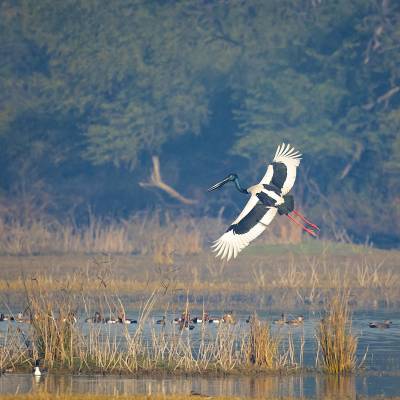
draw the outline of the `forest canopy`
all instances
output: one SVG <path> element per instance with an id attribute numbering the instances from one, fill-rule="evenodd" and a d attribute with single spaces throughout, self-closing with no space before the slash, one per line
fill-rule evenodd
<path id="1" fill-rule="evenodd" d="M 207 187 L 230 172 L 237 172 L 244 181 L 254 185 L 261 177 L 278 144 L 288 141 L 303 153 L 296 193 L 297 202 L 329 232 L 342 229 L 358 241 L 369 237 L 382 244 L 398 245 L 400 234 L 400 38 L 400 3 L 389 0 L 340 0 L 158 1 L 120 0 L 109 2 L 98 0 L 4 0 L 0 5 L 0 201 L 34 201 L 37 206 L 61 216 L 73 212 L 78 215 L 90 206 L 100 215 L 123 216 L 151 207 L 175 208 L 186 207 L 186 212 L 198 215 L 216 215 L 224 204 L 229 209 L 225 215 L 230 219 L 245 200 L 227 190 L 211 199 L 204 193 Z M 196 205 L 184 206 L 165 194 L 140 187 L 138 183 L 149 178 L 153 156 L 159 156 L 163 178 L 176 189 L 197 201 Z"/>

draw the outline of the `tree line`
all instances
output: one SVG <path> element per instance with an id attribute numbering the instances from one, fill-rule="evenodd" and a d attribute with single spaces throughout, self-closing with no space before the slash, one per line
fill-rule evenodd
<path id="1" fill-rule="evenodd" d="M 0 199 L 29 199 L 55 213 L 83 213 L 89 204 L 101 215 L 125 215 L 150 207 L 184 208 L 190 213 L 216 215 L 224 205 L 229 218 L 241 207 L 241 198 L 227 190 L 209 199 L 203 189 L 229 172 L 236 172 L 251 185 L 261 177 L 277 146 L 283 141 L 293 143 L 304 155 L 296 191 L 297 201 L 333 234 L 341 230 L 362 241 L 368 235 L 378 242 L 395 244 L 400 232 L 399 221 L 400 117 L 400 4 L 389 0 L 285 0 L 166 1 L 120 0 L 109 2 L 98 0 L 26 0 L 5 1 L 0 4 Z M 188 198 L 197 200 L 196 204 L 184 205 L 161 190 L 140 186 L 139 182 L 148 182 L 154 156 L 159 160 L 162 177 L 171 186 Z"/>

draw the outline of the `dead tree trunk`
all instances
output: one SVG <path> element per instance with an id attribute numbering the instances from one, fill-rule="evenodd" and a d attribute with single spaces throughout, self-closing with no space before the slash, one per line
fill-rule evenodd
<path id="1" fill-rule="evenodd" d="M 165 192 L 170 196 L 182 203 L 188 205 L 192 205 L 197 203 L 197 200 L 187 198 L 183 196 L 170 186 L 164 182 L 161 177 L 160 168 L 160 164 L 158 156 L 153 156 L 152 159 L 153 166 L 153 170 L 151 174 L 149 182 L 140 182 L 139 184 L 141 187 L 148 188 L 150 187 L 157 188 Z"/>

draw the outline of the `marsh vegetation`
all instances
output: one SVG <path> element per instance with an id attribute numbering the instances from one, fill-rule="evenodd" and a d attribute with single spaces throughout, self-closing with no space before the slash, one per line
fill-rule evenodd
<path id="1" fill-rule="evenodd" d="M 246 321 L 248 326 L 236 323 L 235 319 L 222 319 L 217 328 L 211 330 L 209 322 L 213 319 L 204 319 L 206 314 L 203 309 L 203 321 L 198 327 L 199 333 L 193 337 L 188 329 L 193 320 L 181 321 L 172 325 L 170 316 L 157 325 L 151 317 L 154 308 L 166 295 L 165 286 L 154 290 L 142 307 L 134 330 L 129 329 L 124 305 L 118 297 L 104 297 L 102 301 L 107 304 L 110 318 L 97 321 L 82 315 L 82 301 L 86 311 L 100 306 L 84 296 L 73 295 L 69 290 L 67 281 L 63 290 L 53 291 L 48 289 L 44 280 L 36 279 L 24 282 L 26 299 L 25 318 L 21 316 L 8 326 L 0 351 L 0 371 L 17 371 L 34 365 L 36 359 L 52 371 L 60 370 L 74 372 L 103 373 L 144 373 L 149 372 L 190 373 L 277 372 L 290 372 L 303 370 L 304 333 L 296 343 L 291 327 L 287 330 L 271 330 L 271 321 L 261 321 L 255 313 Z M 326 307 L 326 315 L 319 324 L 316 332 L 318 345 L 315 357 L 318 363 L 320 354 L 322 371 L 336 374 L 354 371 L 357 366 L 356 358 L 357 340 L 351 333 L 351 317 L 348 309 L 349 295 L 335 294 Z M 302 324 L 302 319 L 282 322 L 284 326 L 296 322 L 295 327 Z M 121 323 L 118 331 L 105 322 Z M 189 306 L 188 301 L 185 306 L 187 316 Z"/>
<path id="2" fill-rule="evenodd" d="M 0 259 L 2 271 L 0 278 L 0 289 L 3 296 L 10 298 L 15 306 L 21 307 L 25 297 L 25 281 L 36 278 L 48 292 L 66 290 L 71 293 L 97 297 L 101 295 L 117 295 L 124 300 L 125 307 L 138 307 L 154 290 L 163 287 L 168 294 L 167 303 L 174 307 L 181 307 L 187 296 L 192 305 L 232 309 L 247 309 L 246 304 L 253 304 L 256 309 L 291 309 L 305 306 L 320 308 L 328 303 L 332 291 L 348 288 L 352 307 L 365 308 L 395 307 L 400 302 L 400 271 L 398 267 L 400 256 L 398 251 L 385 251 L 349 243 L 337 243 L 325 240 L 314 241 L 303 238 L 297 228 L 279 224 L 243 253 L 242 257 L 228 263 L 217 261 L 209 248 L 209 244 L 226 225 L 218 219 L 198 220 L 184 216 L 169 221 L 168 214 L 139 216 L 127 221 L 111 222 L 107 223 L 94 218 L 91 224 L 80 228 L 42 220 L 26 225 L 4 222 L 0 231 Z"/>
<path id="3" fill-rule="evenodd" d="M 221 220 L 209 220 L 205 226 L 186 216 L 170 221 L 164 216 L 142 216 L 128 221 L 108 224 L 97 220 L 85 228 L 37 223 L 44 228 L 33 232 L 34 226 L 9 225 L 1 232 L 3 245 L 1 259 L 3 271 L 0 281 L 2 310 L 10 316 L 23 311 L 22 322 L 1 322 L 0 371 L 30 371 L 36 360 L 50 372 L 92 373 L 144 376 L 151 374 L 178 376 L 184 374 L 205 375 L 302 374 L 313 370 L 335 375 L 360 371 L 368 347 L 357 348 L 359 331 L 352 330 L 352 312 L 359 309 L 385 307 L 389 309 L 399 304 L 399 252 L 378 250 L 368 246 L 359 246 L 349 243 L 304 240 L 301 235 L 292 244 L 289 236 L 282 235 L 282 229 L 272 230 L 267 238 L 261 238 L 238 259 L 226 264 L 214 259 L 207 247 L 210 239 L 221 226 Z M 183 325 L 170 323 L 182 310 L 199 315 L 211 310 L 219 317 L 227 310 L 233 310 L 233 314 L 249 313 L 248 323 L 238 317 L 235 324 L 197 324 L 195 331 L 187 331 Z M 274 324 L 270 315 L 274 312 L 294 313 L 299 307 L 314 318 L 314 323 L 305 334 L 302 326 L 290 325 L 285 321 L 282 328 Z M 133 312 L 138 323 L 134 325 L 84 322 L 98 311 L 103 321 L 130 318 Z M 29 246 L 18 246 L 17 237 L 35 238 Z M 155 324 L 155 319 L 165 316 L 166 326 Z M 308 341 L 308 360 L 305 364 L 304 344 Z M 61 240 L 67 231 L 73 235 L 67 241 Z M 116 237 L 119 245 L 112 244 Z M 94 245 L 97 251 L 89 251 Z"/>

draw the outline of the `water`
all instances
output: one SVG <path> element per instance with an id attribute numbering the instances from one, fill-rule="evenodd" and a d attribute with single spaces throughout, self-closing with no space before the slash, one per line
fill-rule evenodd
<path id="1" fill-rule="evenodd" d="M 115 394 L 123 395 L 136 394 L 185 394 L 196 393 L 208 396 L 215 396 L 219 395 L 252 398 L 306 397 L 319 398 L 323 397 L 356 399 L 356 396 L 398 396 L 400 391 L 398 381 L 400 376 L 392 375 L 359 375 L 345 376 L 339 378 L 320 374 L 285 376 L 253 376 L 201 377 L 197 376 L 189 377 L 150 378 L 146 377 L 137 378 L 129 377 L 96 375 L 92 376 L 64 375 L 51 375 L 43 376 L 38 379 L 29 374 L 11 374 L 0 376 L 0 394 L 25 393 L 44 391 L 52 393 L 85 393 L 110 395 Z"/>
<path id="2" fill-rule="evenodd" d="M 195 376 L 159 377 L 153 378 L 146 377 L 106 376 L 100 375 L 88 376 L 48 374 L 37 380 L 30 374 L 7 374 L 0 376 L 0 395 L 5 393 L 28 392 L 44 389 L 51 392 L 108 394 L 173 393 L 188 394 L 194 392 L 210 396 L 217 395 L 253 397 L 323 397 L 323 396 L 356 398 L 356 394 L 367 396 L 400 396 L 400 312 L 387 310 L 354 311 L 352 318 L 352 329 L 358 338 L 357 356 L 360 361 L 366 355 L 362 370 L 355 375 L 338 378 L 318 373 L 303 373 L 290 376 L 229 376 L 225 377 Z M 299 310 L 292 315 L 305 315 L 304 326 L 294 327 L 271 325 L 274 331 L 279 329 L 284 337 L 290 329 L 297 348 L 304 337 L 304 366 L 314 368 L 316 350 L 315 331 L 316 325 L 321 317 L 320 313 Z M 125 327 L 120 325 L 96 324 L 99 329 L 122 338 Z M 389 329 L 370 329 L 368 323 L 372 321 L 382 321 L 388 319 L 394 322 Z M 237 315 L 239 322 L 233 329 L 247 331 L 248 325 L 245 321 L 249 314 Z M 190 336 L 192 343 L 199 342 L 201 329 L 199 325 L 192 331 L 182 333 Z M 144 334 L 148 335 L 153 327 L 157 330 L 172 329 L 173 325 L 169 324 L 164 328 L 151 322 L 146 324 Z M 260 314 L 259 318 L 271 320 L 280 318 L 280 314 Z M 209 324 L 205 327 L 212 337 L 219 327 Z M 0 344 L 8 325 L 4 321 L 0 326 Z M 137 328 L 136 324 L 126 326 L 132 334 Z M 87 330 L 88 324 L 81 322 L 82 330 Z M 162 313 L 155 313 L 153 320 L 159 319 Z M 221 312 L 214 311 L 210 315 L 221 315 Z M 136 313 L 129 313 L 130 317 L 137 318 Z M 24 324 L 13 323 L 13 325 L 23 327 Z"/>

